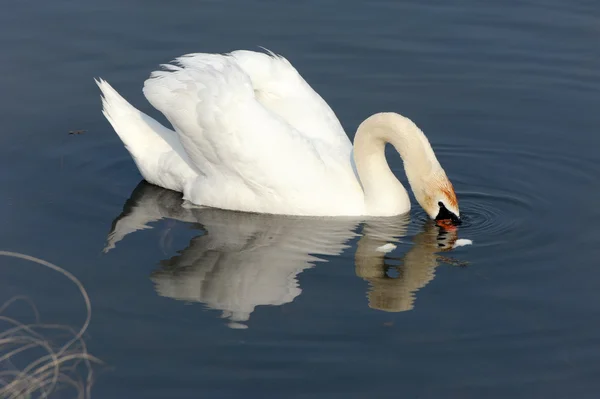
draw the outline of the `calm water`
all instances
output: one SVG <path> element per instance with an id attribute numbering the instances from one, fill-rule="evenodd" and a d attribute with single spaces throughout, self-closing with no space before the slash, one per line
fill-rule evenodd
<path id="1" fill-rule="evenodd" d="M 340 1 L 279 2 L 250 0 L 214 1 L 23 0 L 6 2 L 0 15 L 0 184 L 0 247 L 53 261 L 79 277 L 90 295 L 94 312 L 86 337 L 89 352 L 105 362 L 96 368 L 92 396 L 100 398 L 597 398 L 600 393 L 600 206 L 600 112 L 600 5 L 591 1 L 506 1 L 491 5 L 472 0 L 452 2 Z M 163 121 L 141 95 L 141 84 L 156 65 L 188 52 L 222 52 L 240 48 L 256 49 L 259 44 L 287 56 L 336 112 L 351 137 L 359 122 L 374 112 L 393 110 L 410 117 L 425 131 L 456 188 L 466 222 L 457 232 L 441 233 L 416 206 L 409 217 L 386 222 L 315 221 L 208 210 L 191 212 L 181 208 L 179 196 L 143 183 L 128 154 L 100 112 L 99 93 L 91 78 L 102 75 L 136 106 Z M 75 287 L 62 276 L 25 261 L 1 258 L 0 304 L 15 295 L 29 295 L 45 322 L 81 326 L 86 311 Z M 12 316 L 27 321 L 33 316 L 26 305 L 13 307 Z M 471 238 L 475 245 L 447 251 L 456 238 Z M 391 241 L 398 247 L 384 257 L 373 248 Z M 401 160 L 390 152 L 392 167 L 403 179 Z M 69 397 L 72 391 L 59 391 L 55 397 Z M 83 135 L 68 135 L 75 129 L 86 129 Z"/>

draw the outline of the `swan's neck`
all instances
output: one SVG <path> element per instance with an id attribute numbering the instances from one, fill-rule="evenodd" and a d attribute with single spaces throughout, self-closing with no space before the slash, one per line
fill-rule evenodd
<path id="1" fill-rule="evenodd" d="M 426 186 L 433 176 L 444 173 L 427 139 L 420 129 L 411 120 L 394 113 L 380 113 L 367 118 L 358 128 L 354 141 L 354 158 L 358 174 L 364 191 L 366 211 L 367 215 L 380 216 L 389 216 L 408 212 L 410 208 L 410 200 L 406 190 L 391 171 L 385 157 L 385 146 L 388 142 L 393 145 L 403 160 L 406 175 L 417 200 L 421 203 L 421 199 L 425 194 Z"/>

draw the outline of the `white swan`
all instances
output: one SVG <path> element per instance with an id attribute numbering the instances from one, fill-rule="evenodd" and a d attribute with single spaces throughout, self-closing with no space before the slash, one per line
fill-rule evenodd
<path id="1" fill-rule="evenodd" d="M 184 198 L 195 205 L 262 213 L 314 216 L 391 216 L 406 213 L 411 209 L 408 193 L 389 168 L 384 153 L 385 143 L 391 143 L 402 157 L 409 182 L 417 200 L 431 218 L 459 220 L 459 209 L 454 190 L 424 134 L 412 121 L 395 113 L 379 113 L 368 118 L 357 129 L 353 147 L 336 116 L 326 103 L 306 82 L 289 62 L 281 56 L 240 50 L 227 54 L 189 54 L 153 73 L 144 85 L 144 94 L 151 104 L 165 115 L 176 131 L 166 128 L 128 103 L 104 80 L 96 81 L 103 94 L 103 112 L 129 151 L 142 175 L 150 183 L 184 193 Z"/>

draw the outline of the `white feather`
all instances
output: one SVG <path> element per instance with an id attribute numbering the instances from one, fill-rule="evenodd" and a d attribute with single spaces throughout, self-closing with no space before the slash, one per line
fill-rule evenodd
<path id="1" fill-rule="evenodd" d="M 166 128 L 152 118 L 136 109 L 123 98 L 105 81 L 101 79 L 96 81 L 103 95 L 103 114 L 111 124 L 132 156 L 138 168 L 146 180 L 153 184 L 177 191 L 182 191 L 186 183 L 196 178 L 197 174 L 192 168 L 185 152 L 174 132 Z"/>
<path id="2" fill-rule="evenodd" d="M 455 248 L 462 247 L 460 246 L 472 245 L 473 243 L 473 241 L 469 239 L 457 239 L 453 247 Z"/>

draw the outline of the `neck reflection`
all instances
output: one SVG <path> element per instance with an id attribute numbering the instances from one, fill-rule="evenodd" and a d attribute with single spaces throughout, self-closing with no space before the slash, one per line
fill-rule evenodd
<path id="1" fill-rule="evenodd" d="M 446 230 L 429 219 L 419 233 L 412 238 L 412 245 L 405 254 L 400 257 L 389 257 L 384 250 L 386 243 L 395 242 L 393 225 L 365 223 L 362 237 L 358 242 L 355 257 L 355 274 L 370 283 L 367 295 L 369 306 L 374 309 L 391 312 L 399 312 L 413 310 L 416 292 L 427 285 L 435 276 L 435 270 L 443 260 L 447 264 L 450 258 L 439 256 L 439 252 L 452 250 L 457 239 L 457 230 Z"/>

